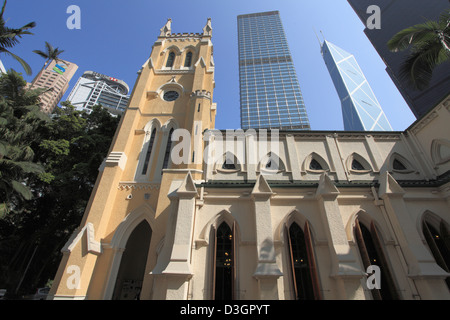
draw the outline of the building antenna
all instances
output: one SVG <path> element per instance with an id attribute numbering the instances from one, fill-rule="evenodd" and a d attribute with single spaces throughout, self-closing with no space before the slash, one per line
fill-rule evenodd
<path id="1" fill-rule="evenodd" d="M 319 47 L 320 47 L 322 53 L 322 44 L 316 31 L 314 27 L 313 28 L 314 32 L 319 43 Z M 322 31 L 319 32 L 322 34 L 323 37 Z"/>

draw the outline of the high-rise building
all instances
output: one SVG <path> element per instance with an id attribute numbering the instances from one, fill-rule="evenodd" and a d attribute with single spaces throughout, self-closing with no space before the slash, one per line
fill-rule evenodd
<path id="1" fill-rule="evenodd" d="M 122 114 L 126 109 L 129 99 L 129 87 L 124 81 L 92 71 L 86 71 L 78 80 L 67 99 L 77 110 L 91 112 L 94 105 L 101 105 L 113 114 Z"/>
<path id="2" fill-rule="evenodd" d="M 258 128 L 300 129 L 309 130 L 310 126 L 305 106 L 280 16 L 278 11 L 266 12 L 240 15 L 237 17 L 238 27 L 239 65 L 241 125 L 242 129 Z"/>
<path id="3" fill-rule="evenodd" d="M 353 55 L 325 40 L 321 47 L 321 52 L 324 60 L 334 84 L 339 97 L 341 101 L 344 129 L 350 131 L 392 131 L 392 128 L 367 80 Z"/>
<path id="4" fill-rule="evenodd" d="M 386 71 L 389 75 L 415 116 L 419 118 L 425 114 L 436 105 L 450 93 L 450 73 L 448 72 L 450 63 L 448 62 L 439 66 L 434 70 L 432 79 L 428 88 L 421 90 L 416 90 L 408 85 L 407 81 L 400 77 L 400 69 L 403 62 L 410 54 L 409 50 L 396 52 L 390 52 L 386 44 L 389 40 L 397 33 L 405 28 L 431 20 L 438 20 L 440 14 L 449 9 L 449 0 L 444 0 L 422 1 L 400 0 L 348 0 L 348 1 L 365 26 L 372 13 L 367 13 L 369 5 L 377 5 L 381 10 L 380 20 L 381 24 L 380 29 L 370 29 L 366 27 L 364 32 L 386 65 Z"/>
<path id="5" fill-rule="evenodd" d="M 47 113 L 51 113 L 57 105 L 65 93 L 69 86 L 69 82 L 78 68 L 76 64 L 66 61 L 58 61 L 52 60 L 46 67 L 46 68 L 39 73 L 29 86 L 33 89 L 38 88 L 50 89 L 44 92 L 41 96 L 41 111 Z"/>

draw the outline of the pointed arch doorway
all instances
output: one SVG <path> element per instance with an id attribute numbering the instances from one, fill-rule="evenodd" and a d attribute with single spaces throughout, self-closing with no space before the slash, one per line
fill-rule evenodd
<path id="1" fill-rule="evenodd" d="M 137 225 L 128 238 L 120 263 L 114 288 L 112 299 L 115 300 L 136 300 L 140 298 L 140 294 L 145 273 L 145 270 L 152 233 L 152 229 L 147 221 L 143 220 Z"/>

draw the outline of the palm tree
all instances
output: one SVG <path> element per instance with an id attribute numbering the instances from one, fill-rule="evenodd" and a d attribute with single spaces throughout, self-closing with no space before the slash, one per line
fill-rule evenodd
<path id="1" fill-rule="evenodd" d="M 421 90 L 427 88 L 431 80 L 433 71 L 438 65 L 450 60 L 450 11 L 443 12 L 437 21 L 429 21 L 409 27 L 397 33 L 387 42 L 388 49 L 394 52 L 405 50 L 411 48 L 411 53 L 403 63 L 400 69 L 400 77 L 407 80 L 414 89 Z"/>
<path id="2" fill-rule="evenodd" d="M 5 0 L 0 13 L 0 53 L 5 53 L 13 57 L 17 61 L 21 64 L 27 74 L 30 75 L 32 71 L 30 67 L 23 59 L 9 51 L 7 48 L 11 48 L 19 43 L 19 38 L 26 34 L 33 34 L 27 30 L 36 26 L 35 22 L 31 22 L 27 24 L 20 28 L 16 29 L 5 26 L 6 22 L 4 19 L 3 15 L 5 11 L 5 8 L 7 1 Z"/>
<path id="3" fill-rule="evenodd" d="M 40 89 L 36 90 L 25 89 L 26 82 L 15 70 L 10 70 L 0 78 L 0 218 L 22 199 L 27 200 L 31 199 L 32 195 L 32 190 L 27 184 L 27 178 L 31 175 L 37 175 L 44 172 L 44 168 L 39 164 L 33 161 L 35 155 L 31 145 L 37 142 L 38 136 L 36 132 L 40 125 L 45 121 L 49 120 L 48 116 L 39 111 L 39 95 L 42 93 Z"/>
<path id="4" fill-rule="evenodd" d="M 65 61 L 59 58 L 59 55 L 65 51 L 63 50 L 59 50 L 59 48 L 54 48 L 50 43 L 46 42 L 45 43 L 45 51 L 39 50 L 34 50 L 32 51 L 45 59 L 46 59 L 44 65 L 41 70 L 37 75 L 32 82 L 34 84 L 37 79 L 39 78 L 40 74 L 44 71 L 47 66 L 52 60 L 65 62 Z"/>
<path id="5" fill-rule="evenodd" d="M 33 50 L 33 52 L 39 55 L 45 59 L 47 59 L 46 60 L 42 69 L 46 69 L 44 68 L 53 60 L 57 61 L 55 62 L 61 61 L 65 62 L 58 56 L 64 52 L 64 50 L 59 50 L 59 48 L 54 48 L 50 43 L 46 42 L 45 43 L 45 51 L 37 50 Z"/>

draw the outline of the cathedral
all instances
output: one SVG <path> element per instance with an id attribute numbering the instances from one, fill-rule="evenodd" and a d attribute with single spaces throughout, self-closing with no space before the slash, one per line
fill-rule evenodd
<path id="1" fill-rule="evenodd" d="M 142 66 L 127 108 L 99 174 L 91 197 L 80 225 L 63 249 L 63 256 L 48 299 L 130 300 L 407 300 L 450 299 L 450 96 L 403 132 L 380 132 L 244 130 L 215 130 L 215 118 L 220 109 L 214 101 L 214 65 L 211 18 L 200 33 L 172 33 L 170 18 L 160 31 L 149 58 Z"/>

